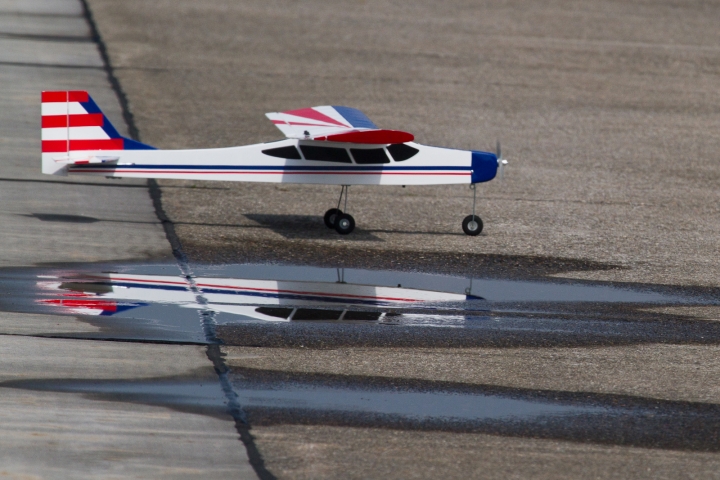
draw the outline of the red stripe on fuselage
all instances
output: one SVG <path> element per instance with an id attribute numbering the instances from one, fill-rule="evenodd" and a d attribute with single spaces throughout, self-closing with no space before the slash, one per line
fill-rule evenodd
<path id="1" fill-rule="evenodd" d="M 109 280 L 114 281 L 124 281 L 140 283 L 151 283 L 171 285 L 175 285 L 188 286 L 188 283 L 183 281 L 154 280 L 149 280 L 133 278 L 123 277 L 110 277 Z M 98 276 L 91 276 L 88 278 L 95 278 L 105 280 L 109 277 Z"/>

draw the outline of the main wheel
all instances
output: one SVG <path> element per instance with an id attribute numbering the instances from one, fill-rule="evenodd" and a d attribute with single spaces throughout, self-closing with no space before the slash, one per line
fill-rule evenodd
<path id="1" fill-rule="evenodd" d="M 462 221 L 462 228 L 465 234 L 472 236 L 476 236 L 480 234 L 483 228 L 483 223 L 480 217 L 476 215 L 469 215 Z"/>
<path id="2" fill-rule="evenodd" d="M 340 234 L 345 235 L 351 233 L 355 227 L 355 223 L 354 219 L 351 215 L 347 214 L 341 214 L 337 216 L 334 229 Z"/>
<path id="3" fill-rule="evenodd" d="M 324 218 L 324 222 L 327 227 L 331 229 L 335 229 L 335 223 L 337 219 L 338 215 L 342 215 L 342 211 L 336 208 L 331 208 L 325 213 Z"/>

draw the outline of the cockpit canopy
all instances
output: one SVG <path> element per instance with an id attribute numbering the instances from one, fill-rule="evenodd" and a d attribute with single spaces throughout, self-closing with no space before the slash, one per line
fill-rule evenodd
<path id="1" fill-rule="evenodd" d="M 398 143 L 379 148 L 349 148 L 300 144 L 299 149 L 294 145 L 262 150 L 263 154 L 279 158 L 294 160 L 309 160 L 341 163 L 370 164 L 385 164 L 390 163 L 391 159 L 396 162 L 408 160 L 418 153 L 418 149 L 406 144 Z"/>

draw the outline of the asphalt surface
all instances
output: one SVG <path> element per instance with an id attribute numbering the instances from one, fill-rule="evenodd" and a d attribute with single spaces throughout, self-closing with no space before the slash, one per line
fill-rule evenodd
<path id="1" fill-rule="evenodd" d="M 717 298 L 719 96 L 717 4 L 579 2 L 478 4 L 471 2 L 357 3 L 211 2 L 125 2 L 89 1 L 142 140 L 161 148 L 229 146 L 281 138 L 263 113 L 324 104 L 343 104 L 360 108 L 380 126 L 411 131 L 421 143 L 493 150 L 497 138 L 511 162 L 504 181 L 481 186 L 479 208 L 486 227 L 480 238 L 462 236 L 459 223 L 470 209 L 470 191 L 461 187 L 351 188 L 349 201 L 358 226 L 355 234 L 343 239 L 324 228 L 320 215 L 334 204 L 338 191 L 329 187 L 161 182 L 162 205 L 191 264 L 265 262 L 421 271 L 495 278 L 558 278 L 698 288 Z M 710 327 L 719 319 L 715 306 L 667 305 L 646 310 L 648 324 L 617 332 L 613 339 L 590 344 L 553 342 L 539 325 L 526 325 L 522 342 L 509 342 L 506 332 L 495 345 L 482 335 L 470 341 L 425 342 L 447 334 L 418 334 L 414 346 L 387 341 L 412 335 L 349 327 L 224 325 L 217 330 L 226 345 L 236 389 L 249 374 L 272 377 L 282 371 L 291 383 L 305 375 L 352 377 L 358 384 L 422 380 L 587 395 L 622 394 L 635 398 L 714 405 L 718 399 L 702 379 L 716 378 L 716 337 L 705 332 L 693 340 L 663 337 L 676 326 L 681 336 Z M 259 417 L 252 430 L 269 471 L 282 478 L 382 477 L 586 478 L 716 476 L 716 454 L 661 443 L 579 442 L 577 436 L 541 436 L 532 427 L 519 434 L 452 433 L 341 420 L 304 419 L 277 413 Z M 564 334 L 587 341 L 586 312 L 578 306 Z M 689 438 L 698 424 L 679 426 L 668 437 Z M 633 313 L 619 306 L 603 310 L 610 319 Z M 709 444 L 715 429 L 707 422 Z"/>
<path id="2" fill-rule="evenodd" d="M 378 126 L 412 131 L 421 144 L 494 150 L 498 138 L 510 163 L 504 183 L 494 181 L 480 187 L 479 211 L 486 224 L 479 239 L 463 236 L 459 224 L 471 208 L 471 192 L 464 187 L 350 188 L 350 211 L 356 219 L 358 232 L 342 240 L 322 226 L 321 215 L 335 203 L 340 189 L 314 186 L 217 184 L 164 190 L 163 206 L 175 224 L 186 251 L 194 260 L 227 262 L 271 256 L 279 260 L 313 262 L 332 252 L 349 258 L 353 252 L 409 252 L 565 258 L 624 266 L 619 270 L 563 272 L 563 277 L 665 284 L 717 286 L 719 107 L 717 5 L 712 3 L 644 4 L 586 1 L 538 3 L 415 2 L 411 5 L 390 5 L 383 2 L 298 3 L 270 2 L 118 2 L 95 0 L 90 2 L 143 141 L 162 148 L 215 147 L 253 143 L 283 138 L 263 113 L 324 104 L 350 105 L 363 110 Z"/>
<path id="3" fill-rule="evenodd" d="M 499 282 L 511 280 L 561 281 L 560 286 L 590 285 L 676 294 L 680 299 L 658 303 L 540 301 L 490 304 L 482 312 L 437 314 L 463 318 L 460 328 L 318 322 L 276 324 L 236 321 L 202 310 L 191 334 L 225 346 L 173 345 L 186 362 L 155 362 L 156 345 L 131 344 L 120 356 L 141 359 L 123 374 L 117 359 L 107 375 L 89 370 L 75 359 L 103 355 L 86 340 L 38 339 L 37 350 L 61 348 L 68 367 L 51 355 L 37 368 L 6 379 L 11 408 L 42 400 L 46 406 L 84 400 L 63 425 L 75 425 L 102 400 L 103 411 L 172 412 L 169 425 L 192 424 L 193 457 L 171 443 L 141 466 L 184 457 L 189 468 L 171 471 L 176 475 L 249 473 L 248 456 L 260 476 L 271 478 L 468 478 L 704 478 L 718 476 L 717 320 L 718 152 L 720 117 L 717 4 L 622 4 L 610 2 L 502 3 L 335 3 L 87 1 L 123 103 L 117 103 L 76 4 L 58 12 L 69 30 L 49 30 L 68 44 L 54 52 L 58 38 L 37 38 L 54 11 L 5 19 L 3 76 L 38 63 L 73 77 L 62 84 L 88 89 L 117 125 L 160 148 L 231 146 L 281 138 L 262 113 L 323 104 L 343 104 L 360 108 L 380 126 L 411 131 L 421 143 L 492 150 L 498 138 L 511 162 L 504 180 L 480 187 L 484 233 L 475 239 L 462 235 L 459 224 L 471 206 L 470 191 L 461 187 L 351 188 L 349 201 L 359 229 L 345 239 L 326 229 L 320 217 L 340 193 L 331 187 L 163 181 L 153 192 L 156 213 L 142 184 L 102 188 L 77 176 L 71 193 L 39 193 L 30 199 L 13 194 L 4 241 L 17 252 L 4 265 L 28 267 L 44 263 L 163 259 L 190 279 L 189 289 L 202 301 L 203 292 L 191 286 L 194 272 L 247 262 L 426 272 Z M 36 308 L 5 307 L 0 324 L 12 334 L 61 336 L 170 339 L 181 344 L 184 324 L 168 328 L 172 315 L 157 313 L 126 324 L 83 315 L 76 321 Z M 579 412 L 569 416 L 490 420 L 496 408 L 472 408 L 476 416 L 459 423 L 456 412 L 426 413 L 426 422 L 413 417 L 413 407 L 395 412 L 389 391 L 416 398 L 514 402 Z M 5 169 L 29 185 L 39 182 L 36 141 L 3 133 L 3 151 L 14 152 Z M 32 440 L 7 443 L 17 472 L 26 473 L 36 452 L 54 451 Z M 9 281 L 90 270 L 91 264 L 11 271 Z M 18 99 L 37 102 L 34 71 L 9 78 L 11 88 L 28 88 Z M 229 400 L 236 423 L 249 422 L 241 444 L 217 398 Z M 28 112 L 22 132 L 33 139 L 37 121 Z M 221 378 L 210 389 L 198 387 L 213 377 L 209 359 Z M 57 255 L 51 238 L 74 239 Z M 126 440 L 132 448 L 144 445 L 143 435 Z M 94 466 L 129 465 L 111 458 Z M 43 248 L 16 247 L 30 238 Z M 29 238 L 17 236 L 34 225 L 40 226 Z M 169 259 L 166 232 L 179 266 Z M 28 431 L 27 423 L 12 427 L 17 436 Z M 19 40 L 49 43 L 38 50 Z M 200 400 L 184 401 L 189 388 Z M 9 1 L 2 9 L 27 9 Z M 24 410 L 36 422 L 38 408 Z M 101 435 L 114 449 L 119 442 Z"/>

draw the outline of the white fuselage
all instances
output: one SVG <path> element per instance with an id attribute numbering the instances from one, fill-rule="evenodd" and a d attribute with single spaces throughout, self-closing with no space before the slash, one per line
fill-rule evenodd
<path id="1" fill-rule="evenodd" d="M 472 152 L 421 145 L 410 142 L 406 145 L 418 151 L 406 160 L 396 161 L 385 146 L 311 141 L 288 139 L 283 141 L 228 148 L 188 150 L 126 150 L 94 152 L 73 151 L 70 156 L 77 158 L 100 156 L 111 160 L 104 163 L 74 164 L 66 165 L 58 164 L 57 154 L 43 153 L 43 172 L 58 175 L 97 175 L 111 177 L 153 178 L 282 183 L 349 185 L 402 185 L 469 184 L 472 178 Z M 347 155 L 346 161 L 308 160 L 308 147 L 344 149 Z M 379 159 L 384 151 L 386 163 L 358 163 L 356 156 L 357 150 L 375 149 Z M 300 159 L 279 158 L 262 152 L 272 149 L 280 149 L 286 147 L 299 147 Z"/>

